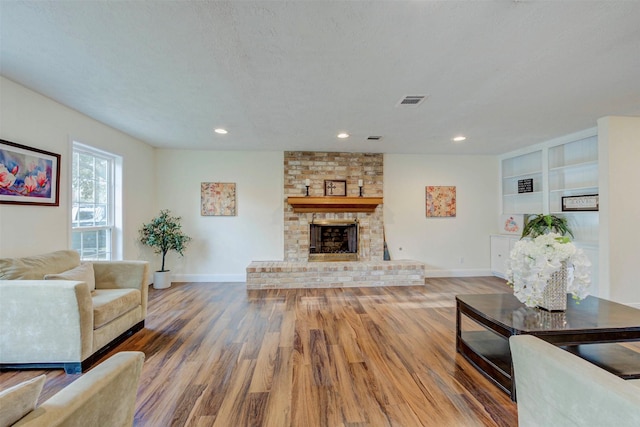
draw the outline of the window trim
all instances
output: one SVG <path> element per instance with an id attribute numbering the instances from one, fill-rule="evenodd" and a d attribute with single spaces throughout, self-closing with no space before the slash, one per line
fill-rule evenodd
<path id="1" fill-rule="evenodd" d="M 123 250 L 122 227 L 122 157 L 114 153 L 105 151 L 83 143 L 79 142 L 75 139 L 70 139 L 71 160 L 69 163 L 69 219 L 69 247 L 72 247 L 73 236 L 74 232 L 80 230 L 84 231 L 109 230 L 110 238 L 110 252 L 109 260 L 121 260 Z M 109 224 L 105 226 L 74 227 L 73 223 L 74 197 L 75 197 L 73 185 L 74 174 L 74 158 L 76 152 L 88 154 L 109 161 L 109 183 L 107 193 L 107 199 Z"/>

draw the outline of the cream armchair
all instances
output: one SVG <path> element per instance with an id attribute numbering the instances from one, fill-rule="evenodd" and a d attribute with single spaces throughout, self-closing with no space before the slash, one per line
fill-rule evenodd
<path id="1" fill-rule="evenodd" d="M 147 310 L 148 288 L 148 263 L 139 261 L 96 262 L 82 265 L 76 251 L 59 251 L 34 257 L 0 259 L 0 346 L 0 368 L 44 368 L 63 367 L 67 373 L 78 373 L 90 366 L 103 350 L 143 328 Z"/>
<path id="2" fill-rule="evenodd" d="M 72 426 L 95 427 L 131 427 L 133 423 L 138 385 L 144 359 L 144 352 L 121 352 L 116 354 L 92 369 L 33 410 L 33 396 L 36 401 L 39 390 L 29 393 L 16 393 L 0 396 L 0 406 L 10 409 L 24 406 L 24 411 L 9 415 L 20 418 L 13 426 L 28 427 L 49 427 Z M 23 399 L 31 397 L 31 402 L 12 402 L 17 396 Z"/>
<path id="3" fill-rule="evenodd" d="M 523 427 L 546 426 L 563 427 L 570 426 L 591 427 L 611 426 L 622 427 L 640 427 L 640 380 L 624 380 L 577 356 L 531 335 L 516 335 L 509 339 L 515 375 L 518 413 L 518 426 Z"/>

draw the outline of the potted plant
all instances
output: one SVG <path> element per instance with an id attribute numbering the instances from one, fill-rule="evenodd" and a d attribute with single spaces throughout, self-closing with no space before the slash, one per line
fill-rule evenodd
<path id="1" fill-rule="evenodd" d="M 521 238 L 528 237 L 534 238 L 541 235 L 551 233 L 556 233 L 562 236 L 570 235 L 573 239 L 574 236 L 568 225 L 568 219 L 549 214 L 545 215 L 540 213 L 536 215 L 532 215 L 527 218 L 526 225 L 524 226 Z"/>
<path id="2" fill-rule="evenodd" d="M 515 296 L 529 307 L 537 306 L 551 311 L 566 310 L 566 292 L 572 293 L 577 300 L 585 298 L 589 292 L 591 264 L 581 249 L 576 248 L 568 236 L 574 237 L 566 218 L 548 214 L 539 214 L 529 216 L 523 230 L 521 239 L 514 246 L 510 254 L 507 273 L 508 284 L 513 287 Z"/>
<path id="3" fill-rule="evenodd" d="M 180 222 L 181 218 L 172 216 L 169 210 L 161 210 L 159 216 L 152 219 L 150 223 L 143 225 L 139 232 L 139 238 L 140 242 L 153 248 L 154 252 L 162 255 L 162 260 L 161 269 L 154 273 L 154 281 L 153 286 L 157 289 L 163 289 L 171 286 L 171 278 L 170 271 L 165 269 L 165 260 L 166 254 L 170 251 L 175 251 L 182 256 L 191 238 L 183 233 Z"/>

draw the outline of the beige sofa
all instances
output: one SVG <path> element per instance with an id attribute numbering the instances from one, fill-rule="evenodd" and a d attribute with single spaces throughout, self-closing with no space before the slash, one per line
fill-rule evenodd
<path id="1" fill-rule="evenodd" d="M 597 427 L 606 426 L 625 427 L 640 426 L 640 380 L 624 380 L 573 354 L 533 336 L 527 335 L 520 335 L 509 338 L 515 375 L 519 427 L 548 426 L 560 427 L 567 426 Z M 638 359 L 640 363 L 640 353 Z"/>
<path id="2" fill-rule="evenodd" d="M 53 427 L 72 426 L 95 427 L 131 427 L 133 423 L 138 385 L 144 359 L 144 352 L 120 352 L 106 360 L 54 395 L 40 406 L 35 407 L 45 379 L 44 375 L 4 391 L 0 393 L 0 424 L 24 427 Z"/>
<path id="3" fill-rule="evenodd" d="M 0 356 L 0 368 L 44 368 L 63 367 L 67 373 L 78 373 L 90 366 L 105 349 L 144 327 L 147 310 L 148 280 L 148 263 L 141 261 L 125 261 L 81 263 L 77 251 L 66 250 L 33 257 L 0 259 Z"/>

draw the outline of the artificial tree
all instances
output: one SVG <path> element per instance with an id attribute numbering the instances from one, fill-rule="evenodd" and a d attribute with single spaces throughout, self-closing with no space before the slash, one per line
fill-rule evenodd
<path id="1" fill-rule="evenodd" d="M 172 216 L 169 210 L 161 210 L 159 215 L 151 220 L 151 222 L 143 225 L 139 231 L 140 235 L 140 242 L 153 248 L 155 253 L 162 255 L 162 260 L 161 269 L 155 273 L 169 273 L 169 270 L 165 270 L 165 262 L 166 254 L 170 251 L 174 251 L 183 256 L 185 250 L 191 238 L 182 231 L 180 222 L 181 217 Z M 168 286 L 171 284 L 170 278 L 166 279 L 167 274 L 163 276 L 154 275 L 154 288 L 168 287 L 156 283 L 168 280 Z"/>

